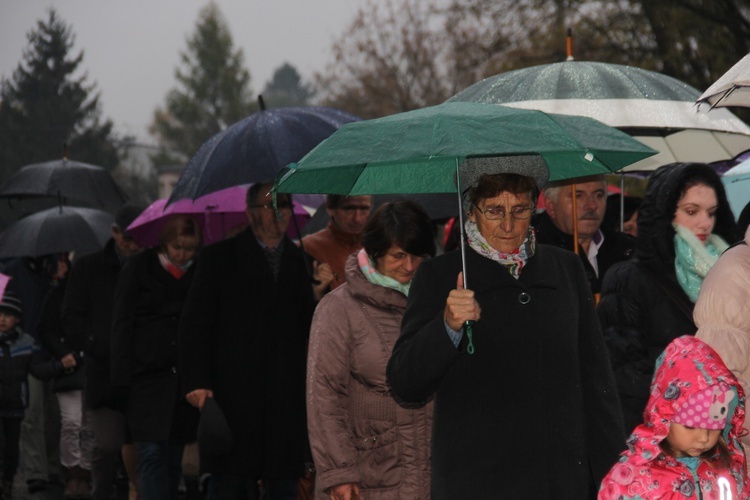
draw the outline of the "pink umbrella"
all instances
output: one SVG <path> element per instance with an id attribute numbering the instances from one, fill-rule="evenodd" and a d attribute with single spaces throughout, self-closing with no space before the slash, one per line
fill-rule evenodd
<path id="1" fill-rule="evenodd" d="M 147 247 L 157 246 L 159 242 L 159 232 L 170 216 L 178 214 L 189 215 L 195 218 L 201 226 L 203 231 L 203 244 L 207 245 L 223 239 L 229 234 L 243 228 L 247 223 L 245 197 L 248 185 L 241 185 L 228 188 L 202 196 L 194 200 L 188 199 L 181 199 L 166 207 L 167 199 L 158 199 L 146 208 L 127 228 L 128 233 L 141 245 Z M 300 230 L 312 215 L 300 203 L 295 203 L 294 212 L 295 218 Z M 288 235 L 293 238 L 297 237 L 297 231 L 293 221 L 289 228 Z"/>

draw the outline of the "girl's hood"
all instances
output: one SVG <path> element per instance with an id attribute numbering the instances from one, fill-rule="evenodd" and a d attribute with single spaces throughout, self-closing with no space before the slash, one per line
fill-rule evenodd
<path id="1" fill-rule="evenodd" d="M 658 444 L 668 435 L 670 423 L 678 412 L 678 420 L 687 402 L 707 398 L 705 419 L 721 419 L 726 415 L 726 423 L 723 429 L 723 436 L 731 453 L 732 461 L 744 463 L 744 454 L 738 438 L 744 433 L 742 426 L 745 414 L 744 404 L 745 394 L 737 380 L 718 355 L 708 344 L 692 336 L 682 336 L 671 342 L 656 363 L 657 368 L 651 385 L 650 398 L 644 413 L 644 423 L 638 426 L 628 440 L 628 452 L 636 462 L 643 463 L 654 459 L 662 452 Z"/>

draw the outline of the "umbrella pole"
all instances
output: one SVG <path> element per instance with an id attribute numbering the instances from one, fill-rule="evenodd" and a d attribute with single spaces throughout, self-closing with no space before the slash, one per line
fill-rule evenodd
<path id="1" fill-rule="evenodd" d="M 462 261 L 462 269 L 463 285 L 465 289 L 468 288 L 467 282 L 466 263 L 465 234 L 463 212 L 462 191 L 459 176 L 459 164 L 457 158 L 456 163 L 456 180 L 458 200 L 459 231 L 460 235 L 460 245 Z"/>
<path id="2" fill-rule="evenodd" d="M 578 227 L 577 223 L 578 219 L 577 214 L 576 186 L 576 183 L 571 184 L 572 206 L 573 230 L 573 250 L 576 255 L 579 251 L 578 234 Z"/>
<path id="3" fill-rule="evenodd" d="M 313 264 L 311 260 L 311 256 L 306 253 L 304 247 L 302 240 L 302 237 L 299 225 L 294 215 L 293 206 L 292 204 L 292 221 L 291 221 L 294 226 L 298 236 L 299 240 L 299 247 L 302 252 L 303 262 L 308 272 L 311 283 L 315 285 L 320 284 L 320 281 L 314 278 Z M 276 193 L 274 190 L 273 194 L 274 202 L 274 207 L 276 203 Z"/>
<path id="4" fill-rule="evenodd" d="M 463 213 L 462 190 L 460 182 L 459 169 L 459 161 L 456 157 L 456 181 L 458 201 L 460 244 L 462 263 L 462 276 L 464 289 L 468 289 L 467 282 L 467 276 L 466 271 L 467 267 L 466 262 L 465 234 Z M 467 352 L 469 354 L 474 354 L 473 337 L 473 332 L 472 327 L 475 322 L 470 320 L 464 323 L 463 329 L 468 339 Z"/>
<path id="5" fill-rule="evenodd" d="M 620 232 L 624 232 L 624 200 L 625 196 L 624 177 L 624 173 L 620 173 L 620 187 L 621 191 L 620 196 Z"/>

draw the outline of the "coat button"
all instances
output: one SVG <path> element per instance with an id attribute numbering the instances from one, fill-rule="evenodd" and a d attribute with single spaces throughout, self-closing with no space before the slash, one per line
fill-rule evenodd
<path id="1" fill-rule="evenodd" d="M 524 305 L 529 303 L 531 299 L 531 296 L 526 292 L 522 292 L 518 297 L 519 302 Z"/>
<path id="2" fill-rule="evenodd" d="M 176 375 L 177 371 L 176 367 L 171 367 L 172 374 L 173 373 L 175 373 Z"/>

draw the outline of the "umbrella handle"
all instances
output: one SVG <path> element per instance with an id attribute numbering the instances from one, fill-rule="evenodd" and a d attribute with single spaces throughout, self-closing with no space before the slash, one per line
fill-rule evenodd
<path id="1" fill-rule="evenodd" d="M 463 328 L 468 340 L 467 351 L 468 354 L 473 354 L 475 350 L 473 343 L 473 333 L 472 328 L 475 323 L 475 320 L 469 320 L 464 323 Z"/>
<path id="2" fill-rule="evenodd" d="M 467 282 L 466 263 L 465 234 L 464 230 L 463 207 L 461 186 L 460 181 L 460 173 L 459 169 L 460 163 L 458 157 L 456 157 L 456 183 L 458 199 L 459 213 L 460 247 L 461 251 L 463 284 L 464 288 L 468 288 Z M 469 320 L 464 323 L 463 328 L 468 340 L 467 353 L 471 355 L 475 352 L 473 342 L 473 332 L 472 328 L 475 323 L 473 320 Z"/>

